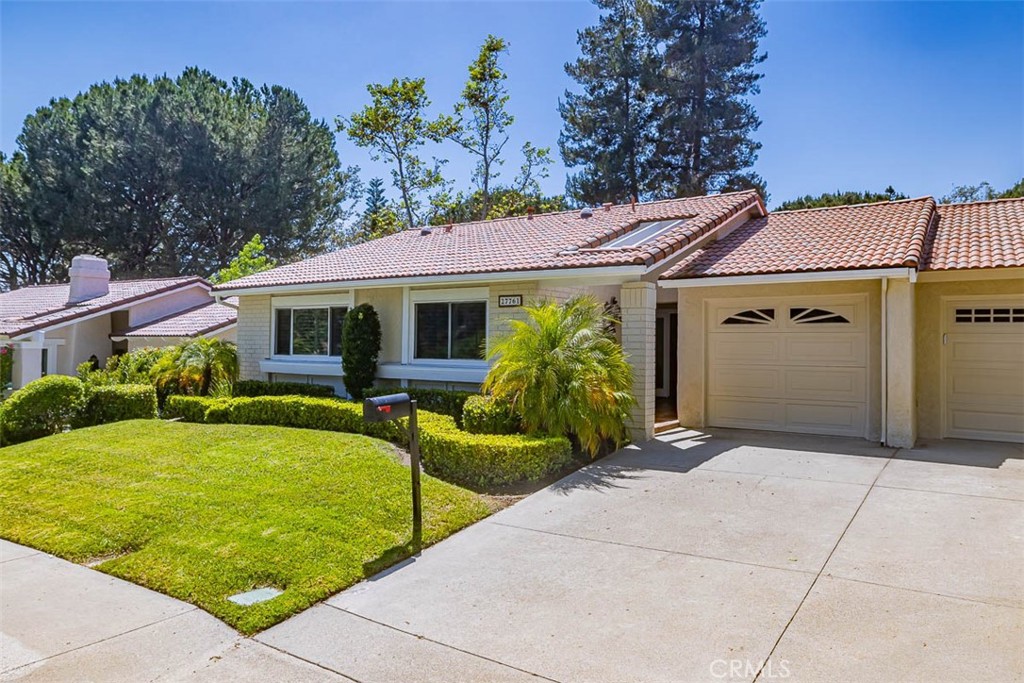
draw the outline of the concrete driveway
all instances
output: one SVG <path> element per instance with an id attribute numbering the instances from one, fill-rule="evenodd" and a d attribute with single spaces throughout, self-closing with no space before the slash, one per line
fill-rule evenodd
<path id="1" fill-rule="evenodd" d="M 426 551 L 422 555 L 334 597 L 252 639 L 242 639 L 204 613 L 165 597 L 168 609 L 137 617 L 154 624 L 60 653 L 61 635 L 30 664 L 7 672 L 7 677 L 34 679 L 77 678 L 108 661 L 100 679 L 231 678 L 298 680 L 344 677 L 360 681 L 774 681 L 1024 681 L 1024 450 L 1019 446 L 948 441 L 897 452 L 861 441 L 732 431 L 709 434 L 679 431 L 605 459 Z M 33 642 L 21 624 L 22 598 L 8 602 L 9 571 L 22 558 L 0 563 L 3 599 L 2 629 L 19 647 Z M 133 659 L 122 653 L 132 647 L 152 654 Z"/>

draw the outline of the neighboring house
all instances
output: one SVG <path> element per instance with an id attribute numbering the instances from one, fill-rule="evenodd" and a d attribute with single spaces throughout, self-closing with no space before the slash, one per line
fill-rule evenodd
<path id="1" fill-rule="evenodd" d="M 211 298 L 211 284 L 199 277 L 111 281 L 106 261 L 94 256 L 78 256 L 73 259 L 69 283 L 27 287 L 0 294 L 0 346 L 14 346 L 13 388 L 17 388 L 45 374 L 75 375 L 78 365 L 94 356 L 102 365 L 108 357 L 144 346 L 165 346 L 196 336 L 217 337 L 234 342 L 237 311 L 232 298 L 221 303 Z"/>
<path id="2" fill-rule="evenodd" d="M 537 299 L 563 300 L 577 292 L 589 292 L 622 312 L 621 341 L 636 371 L 634 391 L 639 401 L 631 423 L 635 438 L 651 437 L 659 420 L 695 427 L 718 426 L 854 436 L 898 446 L 911 446 L 918 436 L 1024 441 L 1024 199 L 940 206 L 931 198 L 769 214 L 756 191 L 735 193 L 411 230 L 216 286 L 214 294 L 239 297 L 238 342 L 242 377 L 331 383 L 341 387 L 340 331 L 347 307 L 368 302 L 379 312 L 383 332 L 378 381 L 406 386 L 477 387 L 488 371 L 479 349 L 525 315 L 521 305 Z"/>

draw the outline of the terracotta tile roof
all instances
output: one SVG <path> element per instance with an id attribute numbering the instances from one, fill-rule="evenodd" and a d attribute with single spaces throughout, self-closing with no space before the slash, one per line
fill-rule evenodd
<path id="1" fill-rule="evenodd" d="M 431 234 L 423 236 L 417 228 L 219 285 L 214 289 L 233 290 L 266 286 L 353 281 L 421 276 L 492 273 L 625 265 L 651 265 L 680 250 L 727 219 L 743 211 L 753 210 L 763 215 L 763 203 L 755 190 L 741 192 L 630 205 L 594 208 L 592 217 L 582 218 L 579 211 L 573 211 L 459 224 L 450 227 L 434 227 Z M 609 249 L 600 247 L 641 223 L 684 217 L 688 219 L 680 226 L 637 247 Z"/>
<path id="2" fill-rule="evenodd" d="M 1008 267 L 1024 267 L 1024 198 L 1017 198 L 973 203 L 942 205 L 938 207 L 939 221 L 926 242 L 923 270 L 945 270 Z"/>
<path id="3" fill-rule="evenodd" d="M 176 289 L 194 283 L 206 283 L 203 279 L 197 276 L 175 278 L 110 281 L 108 294 L 71 305 L 67 303 L 70 288 L 69 284 L 48 285 L 27 287 L 0 294 L 0 335 L 13 337 L 46 328 L 52 325 L 108 309 L 113 310 L 137 300 Z"/>
<path id="4" fill-rule="evenodd" d="M 147 324 L 135 327 L 118 336 L 131 337 L 193 337 L 207 334 L 237 323 L 237 298 L 232 297 L 224 300 L 225 303 L 212 302 L 170 315 Z"/>
<path id="5" fill-rule="evenodd" d="M 694 251 L 671 268 L 662 278 L 667 279 L 899 267 L 914 267 L 921 262 L 926 237 L 935 212 L 935 199 L 926 198 L 828 208 L 773 212 L 766 217 L 749 221 L 722 238 Z"/>

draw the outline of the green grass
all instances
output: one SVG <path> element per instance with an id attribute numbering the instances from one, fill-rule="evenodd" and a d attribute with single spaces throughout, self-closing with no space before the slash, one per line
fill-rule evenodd
<path id="1" fill-rule="evenodd" d="M 244 633 L 257 632 L 412 554 L 410 477 L 387 443 L 356 435 L 272 427 L 186 424 L 148 420 L 124 422 L 79 430 L 0 449 L 0 536 L 78 562 L 102 560 L 95 568 L 200 606 Z M 476 494 L 424 475 L 424 545 L 437 541 L 489 514 L 487 506 Z M 275 586 L 285 593 L 269 601 L 248 607 L 234 605 L 226 597 L 259 586 Z"/>

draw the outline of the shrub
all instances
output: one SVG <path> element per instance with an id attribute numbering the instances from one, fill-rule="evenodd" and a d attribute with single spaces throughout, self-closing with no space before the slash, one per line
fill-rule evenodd
<path id="1" fill-rule="evenodd" d="M 422 457 L 427 471 L 446 480 L 466 485 L 485 486 L 538 478 L 565 465 L 571 457 L 571 446 L 567 439 L 560 437 L 539 438 L 516 435 L 507 436 L 474 434 L 461 431 L 450 416 L 418 411 Z M 164 414 L 194 422 L 270 425 L 314 429 L 362 434 L 407 445 L 406 420 L 380 423 L 364 423 L 361 404 L 340 400 L 304 397 L 263 397 L 224 399 L 173 396 L 169 400 Z"/>
<path id="2" fill-rule="evenodd" d="M 4 403 L 0 421 L 4 442 L 17 443 L 61 432 L 70 427 L 82 408 L 84 401 L 84 388 L 82 382 L 76 378 L 60 375 L 49 375 L 33 381 L 16 391 Z"/>
<path id="3" fill-rule="evenodd" d="M 408 393 L 410 397 L 417 400 L 417 409 L 447 415 L 453 417 L 458 425 L 462 425 L 463 417 L 463 407 L 468 398 L 479 395 L 475 392 L 454 390 L 419 388 L 385 387 L 376 387 L 365 392 L 365 396 L 379 396 L 397 393 Z"/>
<path id="4" fill-rule="evenodd" d="M 342 334 L 342 355 L 343 379 L 347 391 L 355 400 L 362 400 L 366 391 L 372 387 L 377 371 L 377 363 L 381 345 L 381 328 L 378 315 L 372 305 L 363 303 L 353 308 L 346 314 Z"/>
<path id="5" fill-rule="evenodd" d="M 428 472 L 450 482 L 475 487 L 499 485 L 525 480 L 535 480 L 566 465 L 571 460 L 571 444 L 565 437 L 532 437 L 517 435 L 472 434 L 458 429 L 452 417 L 427 413 L 420 417 L 420 444 L 424 465 Z"/>
<path id="6" fill-rule="evenodd" d="M 85 406 L 75 423 L 79 426 L 90 426 L 131 419 L 151 419 L 157 417 L 157 397 L 155 387 L 148 384 L 121 384 L 119 385 L 95 386 L 87 388 Z"/>
<path id="7" fill-rule="evenodd" d="M 595 456 L 609 440 L 621 445 L 627 438 L 625 423 L 629 410 L 636 402 L 631 392 L 633 372 L 621 347 L 607 329 L 611 319 L 594 296 L 576 296 L 564 304 L 542 303 L 525 307 L 527 321 L 512 320 L 512 334 L 491 346 L 488 356 L 494 362 L 483 386 L 500 401 L 508 401 L 523 418 L 523 425 L 528 433 L 573 436 L 587 452 Z"/>
<path id="8" fill-rule="evenodd" d="M 465 431 L 476 434 L 489 434 L 506 435 L 519 433 L 521 426 L 521 418 L 513 409 L 510 403 L 506 401 L 497 401 L 492 396 L 472 395 L 464 402 L 462 426 Z"/>
<path id="9" fill-rule="evenodd" d="M 215 399 L 199 397 L 175 395 L 169 397 L 163 409 L 162 416 L 167 419 L 180 419 L 187 422 L 204 422 L 207 409 L 220 399 Z"/>
<path id="10" fill-rule="evenodd" d="M 296 382 L 270 382 L 255 380 L 240 380 L 235 383 L 232 394 L 236 397 L 246 397 L 292 395 L 296 395 L 316 397 L 331 397 L 335 396 L 334 388 L 328 385 L 300 383 Z"/>
<path id="11" fill-rule="evenodd" d="M 168 395 L 177 393 L 207 395 L 218 385 L 233 382 L 238 375 L 238 362 L 235 344 L 217 339 L 196 338 L 172 348 L 151 367 L 150 376 L 159 391 Z"/>

